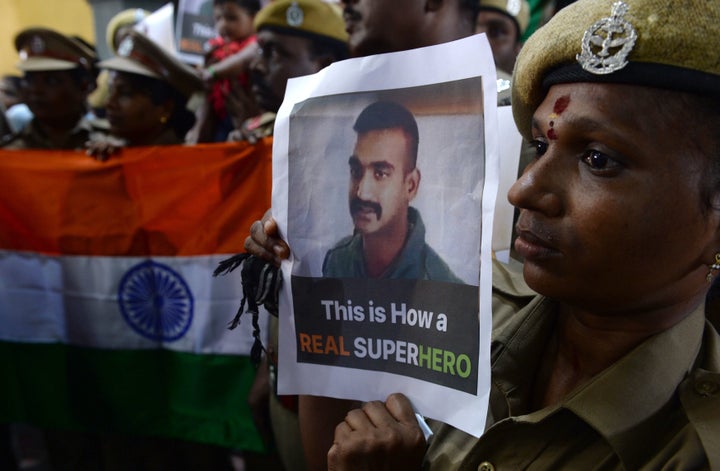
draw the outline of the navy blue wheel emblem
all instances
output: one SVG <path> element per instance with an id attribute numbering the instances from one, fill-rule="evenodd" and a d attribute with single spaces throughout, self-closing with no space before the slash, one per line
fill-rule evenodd
<path id="1" fill-rule="evenodd" d="M 126 321 L 135 332 L 149 339 L 159 341 L 175 341 L 184 336 L 191 324 L 193 316 L 193 299 L 192 294 L 187 284 L 179 274 L 168 266 L 148 260 L 133 267 L 124 275 L 120 282 L 118 297 L 118 301 L 122 315 Z"/>

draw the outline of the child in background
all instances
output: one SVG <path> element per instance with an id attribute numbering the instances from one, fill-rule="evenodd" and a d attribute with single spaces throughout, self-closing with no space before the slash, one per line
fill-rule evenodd
<path id="1" fill-rule="evenodd" d="M 250 45 L 255 44 L 255 37 L 253 23 L 254 18 L 261 6 L 259 0 L 213 0 L 213 13 L 218 37 L 209 41 L 210 49 L 206 56 L 205 71 L 204 75 L 212 81 L 211 89 L 208 94 L 208 103 L 209 107 L 206 126 L 213 131 L 203 133 L 206 137 L 203 141 L 208 140 L 217 142 L 226 140 L 229 133 L 234 129 L 233 118 L 242 122 L 246 116 L 232 116 L 238 113 L 250 115 L 252 110 L 228 110 L 227 104 L 229 96 L 239 94 L 244 96 L 234 98 L 233 102 L 241 101 L 250 96 L 248 72 L 244 71 L 232 78 L 219 78 L 215 72 L 213 65 L 231 56 L 240 52 Z"/>

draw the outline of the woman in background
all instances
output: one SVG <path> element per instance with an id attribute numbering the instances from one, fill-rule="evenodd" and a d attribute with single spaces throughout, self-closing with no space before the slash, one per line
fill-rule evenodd
<path id="1" fill-rule="evenodd" d="M 188 101 L 194 93 L 202 91 L 203 85 L 192 69 L 174 58 L 155 43 L 138 31 L 127 30 L 119 43 L 117 56 L 100 63 L 100 67 L 110 71 L 110 75 L 106 114 L 109 125 L 110 137 L 106 140 L 88 142 L 88 153 L 101 160 L 116 152 L 118 148 L 127 146 L 175 145 L 184 143 L 185 135 L 194 123 L 194 114 L 187 109 Z"/>

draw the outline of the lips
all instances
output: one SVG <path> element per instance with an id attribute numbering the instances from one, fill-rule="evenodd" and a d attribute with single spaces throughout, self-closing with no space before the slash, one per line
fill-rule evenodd
<path id="1" fill-rule="evenodd" d="M 536 223 L 525 221 L 521 217 L 516 226 L 517 238 L 514 244 L 515 249 L 525 260 L 534 260 L 551 257 L 562 255 L 556 244 L 556 239 L 549 230 Z"/>

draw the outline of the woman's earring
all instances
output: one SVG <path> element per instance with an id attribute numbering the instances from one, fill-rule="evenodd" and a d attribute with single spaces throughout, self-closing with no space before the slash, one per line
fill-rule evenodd
<path id="1" fill-rule="evenodd" d="M 707 282 L 711 282 L 713 278 L 713 271 L 720 270 L 720 253 L 716 253 L 715 258 L 715 262 L 711 265 L 710 266 L 710 270 L 706 278 Z"/>

